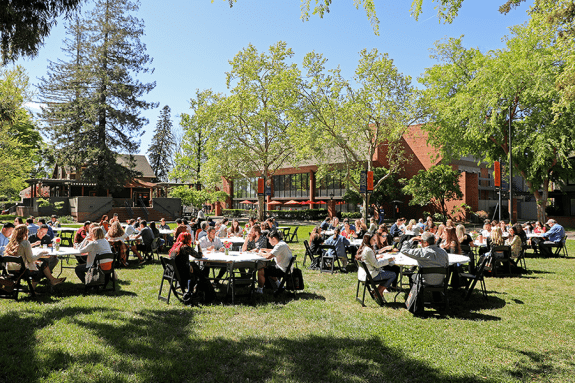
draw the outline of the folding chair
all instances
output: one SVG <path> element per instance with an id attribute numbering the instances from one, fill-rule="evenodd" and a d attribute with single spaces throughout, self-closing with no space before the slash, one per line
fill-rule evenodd
<path id="1" fill-rule="evenodd" d="M 426 304 L 429 305 L 434 305 L 438 303 L 435 301 L 434 296 L 438 295 L 441 296 L 442 303 L 446 311 L 449 307 L 449 300 L 447 294 L 448 277 L 449 273 L 449 267 L 444 268 L 442 267 L 419 267 L 418 273 L 424 278 L 425 275 L 434 274 L 443 274 L 443 279 L 442 283 L 432 285 L 422 282 L 420 294 L 423 301 L 423 308 Z M 425 293 L 430 291 L 432 299 L 425 301 Z"/>
<path id="2" fill-rule="evenodd" d="M 61 246 L 68 247 L 72 247 L 75 234 L 75 232 L 67 231 L 60 231 L 59 237 L 61 238 Z"/>
<path id="3" fill-rule="evenodd" d="M 229 293 L 231 289 L 232 304 L 235 304 L 236 290 L 239 287 L 248 287 L 248 296 L 252 299 L 255 288 L 257 268 L 257 262 L 247 262 L 233 262 L 230 266 L 227 289 L 227 293 Z"/>
<path id="4" fill-rule="evenodd" d="M 29 292 L 32 297 L 36 296 L 35 290 L 32 283 L 32 275 L 29 270 L 26 269 L 23 258 L 18 256 L 0 256 L 0 266 L 2 273 L 2 277 L 12 282 L 12 292 L 1 289 L 0 292 L 0 297 L 11 298 L 18 300 L 18 296 L 19 292 L 23 292 L 21 282 L 24 279 L 27 283 Z M 8 262 L 19 266 L 14 270 L 8 270 Z"/>
<path id="5" fill-rule="evenodd" d="M 296 226 L 294 231 L 291 234 L 288 230 L 288 232 L 286 236 L 286 242 L 290 243 L 294 242 L 299 242 L 298 234 L 298 226 Z M 295 237 L 295 241 L 294 240 Z"/>
<path id="6" fill-rule="evenodd" d="M 117 258 L 117 253 L 105 253 L 103 254 L 96 254 L 94 261 L 94 265 L 100 268 L 105 276 L 105 280 L 102 284 L 90 286 L 85 286 L 85 294 L 89 289 L 91 287 L 96 287 L 96 291 L 100 291 L 100 286 L 102 286 L 102 291 L 116 291 L 116 276 L 115 269 Z M 112 282 L 112 289 L 105 289 L 110 281 Z M 112 258 L 112 262 L 101 262 L 104 260 L 108 260 Z"/>
<path id="7" fill-rule="evenodd" d="M 512 275 L 511 268 L 511 250 L 510 246 L 494 246 L 491 248 L 492 262 L 492 268 L 493 276 L 497 276 L 501 273 L 496 269 L 498 269 L 497 265 L 500 263 L 505 267 L 507 272 L 503 274 Z"/>
<path id="8" fill-rule="evenodd" d="M 303 264 L 304 268 L 305 267 L 306 259 L 309 257 L 311 263 L 313 264 L 314 257 L 311 251 L 308 240 L 307 239 L 303 241 L 305 249 Z"/>
<path id="9" fill-rule="evenodd" d="M 461 247 L 462 253 L 470 258 L 470 261 L 468 265 L 470 273 L 474 273 L 476 269 L 475 258 L 475 254 L 472 249 L 470 245 L 460 245 Z"/>
<path id="10" fill-rule="evenodd" d="M 296 255 L 293 255 L 289 263 L 285 273 L 281 279 L 278 287 L 274 292 L 274 296 L 277 296 L 285 290 L 289 290 L 293 292 L 295 297 L 296 292 L 292 269 L 293 266 L 296 261 L 297 257 Z M 275 286 L 275 284 L 268 277 L 267 279 L 271 286 Z M 288 281 L 290 282 L 288 285 Z"/>
<path id="11" fill-rule="evenodd" d="M 365 307 L 365 293 L 367 289 L 374 300 L 382 307 L 384 306 L 385 300 L 378 290 L 378 286 L 371 276 L 366 264 L 362 261 L 358 261 L 359 265 L 364 269 L 366 276 L 365 281 L 362 281 L 358 278 L 356 293 L 356 301 L 359 301 L 362 305 L 362 307 Z M 359 292 L 360 284 L 363 284 L 363 295 L 361 299 L 359 297 Z"/>
<path id="12" fill-rule="evenodd" d="M 320 248 L 322 252 L 320 264 L 320 272 L 330 272 L 332 275 L 334 272 L 335 263 L 336 261 L 340 270 L 342 269 L 341 264 L 338 256 L 335 249 L 335 245 L 327 245 L 321 244 Z M 330 267 L 326 269 L 326 261 L 330 261 Z M 328 255 L 328 250 L 333 250 L 333 255 Z"/>
<path id="13" fill-rule="evenodd" d="M 478 263 L 476 272 L 475 274 L 465 273 L 459 273 L 459 277 L 466 281 L 466 287 L 464 293 L 466 302 L 469 299 L 478 281 L 481 287 L 484 299 L 488 299 L 485 285 L 484 276 L 485 267 L 491 258 L 490 256 L 481 256 Z"/>
<path id="14" fill-rule="evenodd" d="M 562 250 L 563 252 L 563 257 L 568 258 L 567 248 L 566 245 L 567 235 L 564 235 L 560 242 L 556 245 L 552 245 L 552 247 L 555 247 L 554 253 L 553 253 L 555 257 L 561 256 L 560 255 Z"/>
<path id="15" fill-rule="evenodd" d="M 171 294 L 173 293 L 176 298 L 181 302 L 183 301 L 183 296 L 185 293 L 185 287 L 182 282 L 175 263 L 174 259 L 163 257 L 159 257 L 163 268 L 163 273 L 162 277 L 158 296 L 158 300 L 164 301 L 169 304 Z M 162 293 L 164 281 L 167 281 L 169 287 L 167 296 L 162 296 Z M 181 290 L 181 292 L 177 290 Z"/>
<path id="16" fill-rule="evenodd" d="M 152 242 L 149 246 L 146 246 L 146 249 L 142 252 L 143 257 L 146 261 L 150 261 L 153 262 L 154 260 L 154 254 L 155 252 L 159 260 L 159 246 L 160 244 L 159 239 L 161 238 L 157 237 L 159 238 L 154 238 Z"/>

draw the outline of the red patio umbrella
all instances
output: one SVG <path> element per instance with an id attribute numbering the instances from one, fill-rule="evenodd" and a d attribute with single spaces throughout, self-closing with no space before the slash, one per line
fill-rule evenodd
<path id="1" fill-rule="evenodd" d="M 324 201 L 316 201 L 315 204 L 326 204 L 326 202 Z"/>
<path id="2" fill-rule="evenodd" d="M 309 200 L 304 202 L 300 203 L 305 205 L 308 204 L 314 204 L 314 201 Z"/>
<path id="3" fill-rule="evenodd" d="M 269 205 L 281 205 L 282 203 L 283 202 L 276 201 L 272 201 L 267 204 Z"/>
<path id="4" fill-rule="evenodd" d="M 285 205 L 299 205 L 300 203 L 299 201 L 291 200 L 287 202 L 286 201 Z"/>
<path id="5" fill-rule="evenodd" d="M 247 200 L 245 200 L 238 203 L 243 204 L 253 204 L 255 203 Z"/>

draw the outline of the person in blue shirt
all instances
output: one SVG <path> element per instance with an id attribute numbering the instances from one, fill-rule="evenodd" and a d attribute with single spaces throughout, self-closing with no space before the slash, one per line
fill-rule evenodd
<path id="1" fill-rule="evenodd" d="M 381 204 L 379 207 L 379 212 L 378 210 L 379 216 L 379 225 L 381 225 L 384 221 L 385 212 L 383 207 Z"/>
<path id="2" fill-rule="evenodd" d="M 51 226 L 49 225 L 46 226 L 48 226 L 48 230 L 47 234 L 51 241 L 52 240 L 53 240 L 55 236 L 55 234 Z M 42 225 L 46 225 L 46 223 L 45 219 L 43 218 L 39 219 L 38 218 L 38 222 Z"/>
<path id="3" fill-rule="evenodd" d="M 341 263 L 344 268 L 346 267 L 348 262 L 346 252 L 346 247 L 350 245 L 350 242 L 344 237 L 340 235 L 340 228 L 336 227 L 334 230 L 334 235 L 329 237 L 324 243 L 326 245 L 335 245 L 335 252 L 340 259 Z M 330 249 L 326 252 L 330 256 L 334 256 L 334 250 Z"/>
<path id="4" fill-rule="evenodd" d="M 546 240 L 539 242 L 539 248 L 541 255 L 548 257 L 552 255 L 551 247 L 559 245 L 565 235 L 565 229 L 554 220 L 550 218 L 547 222 L 547 225 L 550 226 L 550 230 L 541 235 Z"/>
<path id="5" fill-rule="evenodd" d="M 34 222 L 33 218 L 28 218 L 26 221 L 27 226 L 28 230 L 28 234 L 29 236 L 36 235 L 39 227 L 38 225 L 34 224 Z"/>
<path id="6" fill-rule="evenodd" d="M 396 222 L 391 226 L 390 231 L 391 236 L 395 238 L 396 237 L 400 237 L 402 234 L 400 227 L 402 223 L 402 219 L 400 218 L 398 218 Z"/>
<path id="7" fill-rule="evenodd" d="M 6 246 L 8 245 L 10 238 L 15 227 L 14 224 L 10 223 L 5 223 L 0 233 L 0 255 L 2 255 Z"/>

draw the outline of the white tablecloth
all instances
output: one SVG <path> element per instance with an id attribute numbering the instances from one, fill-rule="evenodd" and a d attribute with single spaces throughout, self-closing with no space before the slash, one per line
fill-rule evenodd
<path id="1" fill-rule="evenodd" d="M 52 230 L 56 232 L 64 231 L 68 231 L 75 232 L 79 229 L 78 228 L 68 227 L 53 227 Z"/>
<path id="2" fill-rule="evenodd" d="M 417 266 L 418 264 L 417 260 L 416 260 L 398 252 L 399 253 L 387 253 L 384 258 L 395 258 L 395 264 L 401 266 Z M 449 258 L 449 264 L 452 265 L 457 263 L 464 264 L 469 263 L 471 259 L 467 256 L 458 254 L 448 254 Z"/>
<path id="3" fill-rule="evenodd" d="M 162 235 L 169 235 L 173 233 L 173 231 L 169 229 L 159 229 L 159 233 Z"/>
<path id="4" fill-rule="evenodd" d="M 51 250 L 49 247 L 46 251 L 45 249 L 44 251 L 42 247 L 33 247 L 32 251 L 34 255 L 37 255 L 43 252 L 47 255 L 52 255 L 54 254 L 58 256 L 58 257 L 70 255 L 79 255 L 81 254 L 79 250 L 75 249 L 72 247 L 60 247 L 59 251 Z"/>
<path id="5" fill-rule="evenodd" d="M 195 261 L 197 260 L 224 263 L 241 262 L 260 261 L 269 261 L 265 258 L 258 254 L 250 252 L 230 251 L 228 256 L 223 252 L 207 252 L 203 251 L 203 258 L 199 259 L 190 256 L 190 261 Z"/>

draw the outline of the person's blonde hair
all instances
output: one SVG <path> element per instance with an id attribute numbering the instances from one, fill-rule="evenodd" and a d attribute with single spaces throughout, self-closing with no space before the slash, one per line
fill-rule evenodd
<path id="1" fill-rule="evenodd" d="M 108 232 L 108 237 L 113 238 L 122 237 L 125 233 L 119 221 L 115 221 L 111 226 Z"/>
<path id="2" fill-rule="evenodd" d="M 105 238 L 105 234 L 103 229 L 102 228 L 98 226 L 99 227 L 94 227 L 92 230 L 93 235 L 95 240 L 103 239 Z"/>
<path id="3" fill-rule="evenodd" d="M 497 226 L 492 230 L 491 235 L 491 242 L 493 246 L 500 246 L 504 245 L 504 241 L 501 228 Z"/>
<path id="4" fill-rule="evenodd" d="M 457 237 L 460 242 L 464 240 L 465 236 L 465 227 L 461 224 L 456 227 L 456 231 Z"/>
<path id="5" fill-rule="evenodd" d="M 27 240 L 28 236 L 28 229 L 26 225 L 22 224 L 16 226 L 10 238 L 9 242 L 4 251 L 4 255 L 11 256 L 16 256 L 17 254 L 18 248 L 20 244 L 23 240 Z"/>

